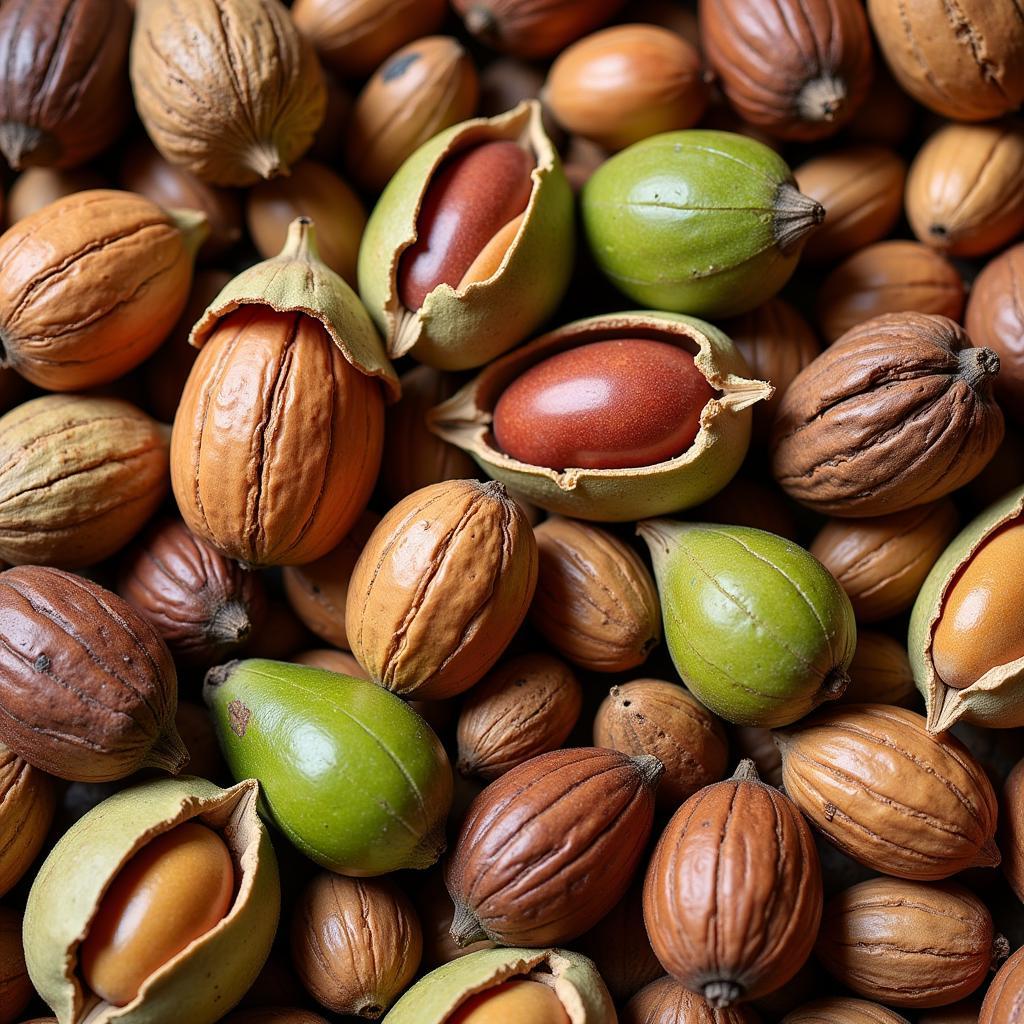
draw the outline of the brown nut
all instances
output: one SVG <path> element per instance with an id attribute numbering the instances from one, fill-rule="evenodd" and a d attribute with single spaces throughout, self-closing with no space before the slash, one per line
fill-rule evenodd
<path id="1" fill-rule="evenodd" d="M 708 102 L 708 92 L 702 76 L 701 59 L 695 47 L 674 32 L 653 25 L 633 24 L 616 26 L 588 35 L 561 52 L 549 71 L 543 98 L 556 119 L 567 131 L 591 140 L 609 151 L 616 151 L 657 133 L 689 128 L 700 120 Z"/>
<path id="2" fill-rule="evenodd" d="M 701 789 L 679 808 L 662 834 L 649 864 L 644 887 L 644 917 L 656 957 L 674 978 L 718 1010 L 760 997 L 786 984 L 809 956 L 822 914 L 822 879 L 812 834 L 795 805 L 783 794 L 759 781 L 751 761 L 743 761 L 732 778 Z"/>
<path id="3" fill-rule="evenodd" d="M 55 791 L 52 779 L 0 743 L 0 835 L 5 837 L 0 846 L 0 897 L 11 890 L 32 864 L 46 840 L 54 816 L 55 806 Z"/>
<path id="4" fill-rule="evenodd" d="M 851 141 L 897 148 L 905 142 L 915 118 L 920 112 L 911 97 L 899 86 L 882 61 L 876 61 L 874 73 L 867 97 L 845 129 L 843 136 Z"/>
<path id="5" fill-rule="evenodd" d="M 872 49 L 870 33 L 862 4 L 854 0 L 778 0 L 767 6 L 755 0 L 701 0 L 700 23 L 702 48 L 728 99 L 742 118 L 782 139 L 813 140 L 832 135 L 849 120 L 867 95 L 872 73 Z"/>
<path id="6" fill-rule="evenodd" d="M 917 1015 L 917 1024 L 978 1024 L 981 1003 L 979 997 L 974 997 Z"/>
<path id="7" fill-rule="evenodd" d="M 22 944 L 22 914 L 10 907 L 0 907 L 0 1024 L 11 1024 L 28 1005 L 35 993 L 27 972 Z"/>
<path id="8" fill-rule="evenodd" d="M 840 259 L 887 236 L 902 214 L 906 164 L 896 153 L 883 146 L 863 145 L 839 148 L 806 161 L 793 171 L 801 192 L 820 203 L 826 211 L 823 223 L 808 239 L 801 258 L 814 264 Z"/>
<path id="9" fill-rule="evenodd" d="M 349 652 L 330 649 L 311 649 L 295 655 L 291 660 L 295 663 L 324 669 L 357 678 L 369 678 L 364 670 Z"/>
<path id="10" fill-rule="evenodd" d="M 915 880 L 939 880 L 971 866 L 995 866 L 1001 859 L 994 840 L 997 809 L 996 798 L 985 772 L 958 740 L 928 734 L 923 716 L 902 708 L 871 704 L 836 708 L 817 714 L 792 729 L 776 731 L 783 760 L 783 781 L 786 791 L 816 829 L 851 858 L 868 867 L 893 876 Z"/>
<path id="11" fill-rule="evenodd" d="M 262 623 L 266 605 L 262 579 L 224 556 L 188 531 L 179 520 L 165 519 L 153 524 L 120 560 L 117 591 L 151 623 L 179 661 L 187 665 L 207 666 L 230 657 Z"/>
<path id="12" fill-rule="evenodd" d="M 298 901 L 291 922 L 291 946 L 293 962 L 303 983 L 318 1002 L 337 1013 L 354 1015 L 373 1020 L 380 1018 L 416 975 L 422 951 L 422 935 L 419 919 L 407 896 L 388 878 L 348 878 L 322 871 L 308 883 Z"/>
<path id="13" fill-rule="evenodd" d="M 826 906 L 821 930 L 815 948 L 817 958 L 839 983 L 861 996 L 889 1005 L 914 1008 L 943 1006 L 971 994 L 983 983 L 993 961 L 994 943 L 992 917 L 983 903 L 966 888 L 949 882 L 928 883 L 879 878 L 859 883 L 833 897 Z"/>
<path id="14" fill-rule="evenodd" d="M 352 177 L 367 190 L 379 193 L 405 160 L 424 142 L 444 129 L 472 116 L 477 106 L 479 84 L 474 64 L 460 43 L 449 36 L 427 36 L 409 44 L 391 55 L 369 80 L 356 99 L 348 134 L 347 164 Z"/>
<path id="15" fill-rule="evenodd" d="M 630 999 L 619 1018 L 621 1024 L 758 1024 L 759 1019 L 753 1010 L 741 1005 L 722 1009 L 715 1009 L 699 995 L 689 990 L 671 977 L 665 976 L 651 982 Z"/>
<path id="16" fill-rule="evenodd" d="M 993 252 L 1018 235 L 1024 227 L 1024 124 L 1013 119 L 985 125 L 951 124 L 940 129 L 923 144 L 911 164 L 906 187 L 906 213 L 914 233 L 921 242 L 953 256 L 968 257 Z"/>
<path id="17" fill-rule="evenodd" d="M 175 714 L 175 726 L 188 753 L 188 760 L 182 769 L 183 774 L 193 775 L 208 780 L 216 780 L 225 776 L 226 772 L 217 739 L 214 722 L 205 707 L 185 701 L 179 700 Z"/>
<path id="18" fill-rule="evenodd" d="M 1002 789 L 1000 808 L 999 845 L 1003 856 L 1001 868 L 1003 873 L 1018 898 L 1024 900 L 1024 834 L 1024 761 L 1019 761 L 1008 774 Z"/>
<path id="19" fill-rule="evenodd" d="M 10 226 L 32 213 L 67 195 L 85 190 L 103 188 L 106 183 L 102 175 L 92 168 L 85 167 L 63 170 L 44 167 L 31 167 L 20 173 L 11 185 L 6 197 L 4 213 L 4 224 Z"/>
<path id="20" fill-rule="evenodd" d="M 408 42 L 436 31 L 443 21 L 447 10 L 446 0 L 295 0 L 291 12 L 295 25 L 314 47 L 324 64 L 337 74 L 347 78 L 362 78 L 373 72 L 381 62 Z"/>
<path id="21" fill-rule="evenodd" d="M 943 256 L 921 243 L 896 240 L 880 242 L 864 248 L 850 256 L 826 277 L 818 294 L 817 309 L 818 323 L 827 342 L 832 343 L 853 328 L 878 315 L 908 311 L 941 315 L 958 321 L 964 308 L 965 290 L 959 271 Z"/>
<path id="22" fill-rule="evenodd" d="M 782 1020 L 781 1024 L 909 1024 L 905 1017 L 889 1009 L 872 1002 L 846 997 L 828 997 L 802 1006 L 790 1013 Z"/>
<path id="23" fill-rule="evenodd" d="M 844 517 L 875 516 L 906 510 L 942 498 L 976 476 L 998 448 L 1004 433 L 1003 416 L 992 394 L 992 381 L 998 371 L 998 356 L 990 350 L 974 348 L 961 327 L 945 317 L 907 313 L 879 316 L 848 332 L 798 375 L 786 393 L 777 416 L 773 436 L 772 470 L 776 480 L 791 498 L 819 512 Z"/>
<path id="24" fill-rule="evenodd" d="M 640 679 L 612 687 L 597 712 L 593 729 L 595 745 L 619 750 L 633 756 L 652 754 L 662 762 L 664 770 L 657 793 L 657 802 L 661 808 L 672 810 L 701 788 L 719 780 L 724 776 L 728 757 L 728 745 L 724 729 L 718 719 L 683 688 L 675 683 L 652 679 Z"/>
<path id="25" fill-rule="evenodd" d="M 948 499 L 887 515 L 864 519 L 841 519 L 828 521 L 811 544 L 810 550 L 832 574 L 848 594 L 859 622 L 871 623 L 897 615 L 910 608 L 931 568 L 957 531 L 959 519 L 954 503 Z"/>
<path id="26" fill-rule="evenodd" d="M 623 671 L 642 664 L 661 638 L 660 608 L 656 587 L 649 571 L 634 550 L 605 529 L 554 515 L 535 528 L 539 561 L 537 587 L 530 609 L 530 622 L 560 654 L 587 670 L 607 672 Z"/>
<path id="27" fill-rule="evenodd" d="M 230 1014 L 223 1019 L 223 1024 L 327 1024 L 326 1020 L 320 1015 L 305 1009 L 265 1006 L 263 1007 L 243 1009 Z"/>
<path id="28" fill-rule="evenodd" d="M 496 944 L 486 939 L 463 946 L 456 944 L 452 938 L 450 932 L 454 911 L 453 905 L 444 883 L 443 870 L 437 869 L 419 875 L 412 894 L 423 929 L 423 947 L 422 968 L 427 971 L 479 950 L 494 948 Z"/>
<path id="29" fill-rule="evenodd" d="M 729 739 L 734 752 L 741 759 L 749 759 L 754 763 L 758 776 L 766 783 L 778 789 L 782 789 L 781 774 L 781 756 L 772 730 L 764 727 L 731 725 L 729 729 Z"/>
<path id="30" fill-rule="evenodd" d="M 977 1024 L 1006 1024 L 1018 1017 L 1022 998 L 1024 998 L 1024 947 L 1021 947 L 1000 967 L 988 988 L 978 1018 Z"/>
<path id="31" fill-rule="evenodd" d="M 459 715 L 457 731 L 459 772 L 490 781 L 531 758 L 563 746 L 579 716 L 583 700 L 582 688 L 569 668 L 559 660 L 543 653 L 531 653 L 508 659 L 492 670 L 468 695 Z"/>
<path id="32" fill-rule="evenodd" d="M 912 670 L 905 644 L 882 632 L 868 629 L 858 629 L 855 653 L 848 670 L 850 682 L 838 702 L 846 704 L 876 703 L 909 706 L 916 703 L 916 692 Z"/>
<path id="33" fill-rule="evenodd" d="M 19 405 L 0 418 L 0 556 L 10 564 L 53 564 L 67 569 L 91 565 L 115 553 L 130 541 L 160 504 L 167 491 L 168 443 L 166 429 L 126 401 L 80 395 L 47 395 Z"/>
<path id="34" fill-rule="evenodd" d="M 503 945 L 542 947 L 573 939 L 595 925 L 624 895 L 643 854 L 654 818 L 654 789 L 662 768 L 654 757 L 631 758 L 618 752 L 595 747 L 557 750 L 531 759 L 490 784 L 471 804 L 446 870 L 446 883 L 455 905 L 451 936 L 459 945 L 486 937 Z M 547 864 L 542 876 L 523 870 L 524 861 Z"/>
<path id="35" fill-rule="evenodd" d="M 4 4 L 0 22 L 0 150 L 10 166 L 16 170 L 32 165 L 67 168 L 79 165 L 108 147 L 119 135 L 128 119 L 127 61 L 132 22 L 131 13 L 124 0 L 15 0 Z"/>
<path id="36" fill-rule="evenodd" d="M 346 604 L 346 632 L 352 652 L 374 680 L 401 696 L 434 699 L 452 696 L 471 687 L 494 665 L 525 617 L 537 581 L 537 544 L 521 509 L 499 482 L 449 481 L 418 490 L 393 507 L 373 532 L 352 573 Z"/>
<path id="37" fill-rule="evenodd" d="M 767 531 L 794 541 L 798 540 L 798 528 L 792 505 L 778 487 L 739 476 L 734 478 L 710 500 L 694 508 L 687 517 L 696 522 L 725 524 L 750 527 Z"/>

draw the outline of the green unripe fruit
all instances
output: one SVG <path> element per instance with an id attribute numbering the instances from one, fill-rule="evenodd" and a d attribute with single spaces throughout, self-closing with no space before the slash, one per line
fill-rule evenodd
<path id="1" fill-rule="evenodd" d="M 601 164 L 582 192 L 582 214 L 587 238 L 597 264 L 614 285 L 639 304 L 662 310 L 712 317 L 732 316 L 756 307 L 774 295 L 790 278 L 807 235 L 825 218 L 822 206 L 799 191 L 788 165 L 770 148 L 740 134 L 703 129 L 664 133 L 638 142 Z"/>
<path id="2" fill-rule="evenodd" d="M 650 548 L 661 601 L 666 641 L 675 665 L 684 683 L 702 703 L 731 723 L 772 728 L 796 721 L 822 702 L 840 697 L 849 680 L 847 673 L 856 645 L 855 617 L 848 597 L 827 570 L 808 551 L 774 534 L 752 528 L 685 523 L 660 519 L 641 522 L 637 529 Z"/>
<path id="3" fill-rule="evenodd" d="M 452 771 L 442 745 L 424 720 L 402 700 L 376 684 L 316 668 L 254 658 L 215 668 L 207 674 L 203 697 L 214 715 L 220 748 L 235 779 L 258 778 L 268 816 L 303 854 L 322 866 L 344 875 L 371 876 L 406 868 L 426 868 L 435 862 L 444 848 L 444 824 L 452 799 Z"/>

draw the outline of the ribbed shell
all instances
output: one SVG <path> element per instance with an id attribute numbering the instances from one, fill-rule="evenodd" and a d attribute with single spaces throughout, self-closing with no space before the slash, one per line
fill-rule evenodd
<path id="1" fill-rule="evenodd" d="M 15 1020 L 27 1006 L 34 993 L 32 984 L 28 977 L 22 945 L 22 914 L 11 907 L 0 907 L 0 1005 L 5 1019 Z"/>
<path id="2" fill-rule="evenodd" d="M 877 1004 L 863 1000 L 845 997 L 833 997 L 813 1001 L 786 1015 L 781 1024 L 908 1024 L 907 1019 L 895 1012 Z"/>
<path id="3" fill-rule="evenodd" d="M 970 866 L 994 866 L 1000 859 L 993 839 L 998 806 L 991 784 L 982 769 L 957 739 L 928 734 L 923 716 L 902 708 L 870 704 L 841 707 L 819 714 L 781 736 L 784 787 L 813 825 L 848 856 L 875 870 L 898 877 L 924 880 L 945 878 Z"/>
<path id="4" fill-rule="evenodd" d="M 541 755 L 514 768 L 484 790 L 471 804 L 448 865 L 445 880 L 456 907 L 452 933 L 455 938 L 474 939 L 484 934 L 500 944 L 533 947 L 555 945 L 578 936 L 598 922 L 624 894 L 642 856 L 654 819 L 654 786 L 661 768 L 653 758 L 638 761 L 615 751 L 596 748 L 570 748 Z"/>
<path id="5" fill-rule="evenodd" d="M 129 110 L 127 83 L 128 50 L 132 18 L 126 0 L 6 0 L 0 12 L 0 142 L 0 149 L 13 169 L 36 165 L 66 168 L 81 164 L 110 145 L 123 130 Z"/>
<path id="6" fill-rule="evenodd" d="M 818 512 L 846 516 L 871 516 L 898 511 L 938 499 L 965 484 L 980 472 L 1003 439 L 1003 416 L 991 393 L 999 359 L 988 350 L 972 349 L 965 331 L 946 317 L 901 313 L 877 317 L 850 331 L 806 368 L 789 387 L 778 413 L 773 440 L 773 474 L 790 496 Z"/>
<path id="7" fill-rule="evenodd" d="M 927 1008 L 947 1005 L 973 993 L 986 978 L 993 955 L 993 925 L 991 915 L 983 903 L 967 889 L 951 883 L 923 883 L 878 877 L 851 887 L 828 902 L 814 954 L 840 984 L 869 999 L 899 1007 Z"/>
<path id="8" fill-rule="evenodd" d="M 376 479 L 383 439 L 383 399 L 379 384 L 350 365 L 318 321 L 301 313 L 277 313 L 267 307 L 251 305 L 224 316 L 202 349 L 191 372 L 176 415 L 171 447 L 171 481 L 182 517 L 191 531 L 226 555 L 251 566 L 301 564 L 319 558 L 338 544 L 364 509 Z"/>
<path id="9" fill-rule="evenodd" d="M 171 655 L 152 627 L 122 599 L 85 579 L 55 569 L 25 565 L 0 573 L 0 740 L 37 768 L 62 778 L 89 783 L 122 779 L 144 765 L 159 765 L 175 771 L 188 758 L 174 728 L 176 677 Z"/>
<path id="10" fill-rule="evenodd" d="M 21 220 L 0 237 L 0 352 L 2 363 L 41 387 L 55 391 L 76 391 L 114 380 L 146 359 L 172 330 L 187 301 L 192 275 L 192 259 L 181 230 L 169 214 L 145 198 L 128 192 L 98 189 L 67 195 Z"/>
<path id="11" fill-rule="evenodd" d="M 55 808 L 55 793 L 52 779 L 0 744 L 0 896 L 5 895 L 19 880 L 35 859 L 47 837 Z"/>
<path id="12" fill-rule="evenodd" d="M 265 611 L 265 595 L 261 578 L 230 560 L 190 533 L 178 520 L 164 520 L 153 525 L 122 559 L 117 591 L 153 625 L 176 658 L 187 664 L 208 665 L 223 658 L 239 647 L 260 624 Z"/>
<path id="13" fill-rule="evenodd" d="M 699 995 L 689 990 L 671 977 L 666 976 L 649 983 L 631 999 L 620 1015 L 620 1024 L 759 1024 L 760 1019 L 753 1010 L 740 1006 L 721 1009 L 714 1009 Z"/>
<path id="14" fill-rule="evenodd" d="M 137 110 L 152 141 L 166 159 L 217 185 L 244 186 L 285 172 L 308 149 L 324 117 L 326 98 L 324 78 L 312 46 L 300 36 L 284 6 L 276 0 L 139 0 L 131 51 L 131 78 Z"/>
<path id="15" fill-rule="evenodd" d="M 978 1020 L 978 1024 L 1014 1024 L 1024 1018 L 1024 947 L 1020 947 L 998 970 L 987 991 Z"/>
<path id="16" fill-rule="evenodd" d="M 644 915 L 652 945 L 663 966 L 682 984 L 719 1006 L 755 999 L 784 985 L 799 969 L 810 954 L 821 918 L 823 897 L 820 865 L 811 832 L 794 804 L 776 789 L 754 780 L 735 777 L 700 790 L 676 812 L 660 838 L 648 868 L 644 891 Z"/>

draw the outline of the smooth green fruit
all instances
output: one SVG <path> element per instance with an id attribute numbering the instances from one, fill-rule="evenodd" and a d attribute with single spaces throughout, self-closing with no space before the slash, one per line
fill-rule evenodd
<path id="1" fill-rule="evenodd" d="M 601 270 L 626 295 L 645 306 L 699 316 L 722 317 L 743 313 L 772 297 L 792 275 L 805 239 L 826 214 L 822 206 L 799 191 L 788 165 L 770 148 L 743 135 L 705 129 L 664 133 L 638 142 L 601 164 L 582 192 L 582 216 L 589 245 Z"/>
<path id="2" fill-rule="evenodd" d="M 222 752 L 235 779 L 258 778 L 268 816 L 303 854 L 331 871 L 354 876 L 372 876 L 406 868 L 426 868 L 437 860 L 444 848 L 444 824 L 452 799 L 452 770 L 442 746 L 426 722 L 401 699 L 373 683 L 316 668 L 252 658 L 216 668 L 207 673 L 203 696 L 213 713 Z"/>
<path id="3" fill-rule="evenodd" d="M 684 683 L 704 705 L 734 724 L 772 728 L 796 721 L 822 702 L 840 697 L 849 680 L 847 671 L 855 650 L 856 630 L 853 610 L 847 595 L 820 562 L 802 548 L 774 534 L 752 528 L 686 523 L 660 519 L 641 522 L 637 529 L 650 548 L 661 600 L 666 640 L 675 665 Z"/>

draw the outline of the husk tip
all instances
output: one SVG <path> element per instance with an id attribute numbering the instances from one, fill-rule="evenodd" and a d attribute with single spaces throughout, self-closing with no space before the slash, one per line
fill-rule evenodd
<path id="1" fill-rule="evenodd" d="M 470 908 L 463 903 L 456 901 L 453 918 L 449 933 L 453 941 L 461 948 L 487 938 L 486 934 L 481 927 L 478 919 Z"/>
<path id="2" fill-rule="evenodd" d="M 173 724 L 157 739 L 144 760 L 144 766 L 162 769 L 173 775 L 177 775 L 186 765 L 190 759 L 190 754 Z"/>

